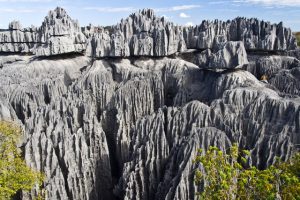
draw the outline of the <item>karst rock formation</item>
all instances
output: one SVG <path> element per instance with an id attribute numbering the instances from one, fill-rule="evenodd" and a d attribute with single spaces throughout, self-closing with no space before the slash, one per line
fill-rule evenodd
<path id="1" fill-rule="evenodd" d="M 199 148 L 207 149 L 211 144 L 225 150 L 234 143 L 252 153 L 248 162 L 262 169 L 273 163 L 276 156 L 286 160 L 300 144 L 300 51 L 297 46 L 295 38 L 289 28 L 285 28 L 282 23 L 274 24 L 256 19 L 237 18 L 229 21 L 204 21 L 199 25 L 193 27 L 179 26 L 155 15 L 152 9 L 141 10 L 120 21 L 117 25 L 107 27 L 93 26 L 81 27 L 77 21 L 68 16 L 64 9 L 58 8 L 48 13 L 40 27 L 22 28 L 20 22 L 14 21 L 9 24 L 8 29 L 0 31 L 0 120 L 11 120 L 20 124 L 25 131 L 21 147 L 28 165 L 47 174 L 43 186 L 48 200 L 188 200 L 195 199 L 195 193 L 201 190 L 193 181 L 195 169 L 200 167 L 193 162 Z M 19 193 L 19 199 L 34 199 L 35 191 Z"/>

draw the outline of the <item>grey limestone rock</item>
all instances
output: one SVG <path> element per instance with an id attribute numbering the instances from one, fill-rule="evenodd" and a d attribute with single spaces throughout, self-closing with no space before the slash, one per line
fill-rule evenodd
<path id="1" fill-rule="evenodd" d="M 19 21 L 13 21 L 11 22 L 10 22 L 8 27 L 10 31 L 11 30 L 21 30 L 22 28 L 22 27 Z"/>
<path id="2" fill-rule="evenodd" d="M 282 70 L 276 74 L 269 80 L 270 84 L 274 86 L 280 91 L 286 94 L 299 96 L 300 92 L 300 67 L 294 67 L 296 68 Z"/>
<path id="3" fill-rule="evenodd" d="M 87 55 L 97 57 L 115 57 L 138 56 L 166 56 L 185 50 L 186 48 L 185 42 L 183 36 L 183 28 L 179 26 L 175 26 L 173 23 L 167 22 L 164 17 L 160 18 L 155 16 L 153 10 L 147 9 L 134 13 L 116 25 L 106 28 L 101 28 L 96 32 L 92 34 L 91 38 L 89 38 L 87 50 Z"/>
<path id="4" fill-rule="evenodd" d="M 14 21 L 9 24 L 9 28 L 6 30 L 1 30 L 0 33 L 0 52 L 5 52 L 12 53 L 16 52 L 21 53 L 32 53 L 33 50 L 39 42 L 38 43 L 38 38 L 36 30 L 34 27 L 29 28 L 25 29 L 22 29 L 20 22 L 16 21 Z"/>
<path id="5" fill-rule="evenodd" d="M 269 77 L 279 72 L 280 70 L 285 69 L 291 69 L 300 66 L 300 61 L 297 59 L 293 57 L 285 56 L 266 56 L 258 59 L 255 64 L 257 69 L 256 72 L 258 77 L 263 75 L 267 75 Z"/>
<path id="6" fill-rule="evenodd" d="M 227 41 L 243 41 L 246 50 L 282 51 L 293 50 L 294 52 L 297 46 L 295 37 L 292 34 L 290 29 L 283 27 L 283 23 L 273 24 L 255 19 L 237 18 L 233 20 L 224 22 L 219 20 L 211 21 L 204 20 L 200 25 L 193 27 L 187 27 L 176 25 L 168 21 L 163 17 L 159 17 L 155 15 L 153 10 L 149 9 L 141 10 L 131 15 L 116 25 L 105 27 L 96 27 L 91 25 L 81 28 L 78 21 L 72 19 L 63 8 L 58 8 L 49 12 L 41 26 L 37 28 L 22 28 L 19 22 L 14 21 L 9 24 L 9 29 L 0 31 L 0 52 L 20 52 L 34 54 L 38 56 L 48 56 L 69 53 L 84 53 L 88 56 L 99 58 L 108 57 L 151 56 L 168 56 L 177 53 L 183 52 L 187 49 L 201 49 L 199 50 L 211 49 L 215 51 L 221 48 Z"/>
<path id="7" fill-rule="evenodd" d="M 86 39 L 85 35 L 81 32 L 81 28 L 77 21 L 73 20 L 69 17 L 64 9 L 58 7 L 54 10 L 49 12 L 48 16 L 45 19 L 41 27 L 22 28 L 21 24 L 17 21 L 14 21 L 9 24 L 9 29 L 5 30 L 1 30 L 0 35 L 0 52 L 8 52 L 12 53 L 17 52 L 34 54 L 38 56 L 46 56 L 55 55 L 74 52 L 81 52 L 85 51 L 86 45 Z"/>
<path id="8" fill-rule="evenodd" d="M 241 68 L 248 64 L 247 54 L 243 43 L 241 42 L 227 42 L 221 46 L 217 52 L 213 52 L 209 49 L 202 52 L 196 56 L 195 60 L 195 64 L 202 68 L 213 69 L 215 70 L 220 69 L 230 69 Z"/>
<path id="9" fill-rule="evenodd" d="M 286 159 L 291 153 L 293 144 L 299 143 L 299 100 L 280 97 L 276 91 L 269 89 L 248 72 L 241 69 L 221 72 L 206 71 L 191 63 L 178 59 L 163 58 L 157 59 L 143 58 L 127 59 L 99 60 L 93 61 L 84 56 L 61 59 L 33 59 L 20 56 L 5 58 L 14 62 L 7 62 L 3 59 L 1 73 L 1 110 L 1 117 L 16 117 L 25 128 L 25 138 L 24 142 L 26 163 L 37 169 L 44 171 L 47 177 L 45 184 L 47 199 L 113 199 L 117 196 L 122 199 L 193 199 L 195 192 L 202 190 L 193 184 L 193 171 L 196 167 L 192 161 L 198 148 L 205 148 L 213 144 L 223 149 L 236 142 L 253 153 L 250 162 L 262 168 L 272 163 L 276 155 Z M 23 193 L 23 199 L 32 199 L 31 193 Z"/>
<path id="10" fill-rule="evenodd" d="M 243 41 L 247 50 L 257 49 L 264 50 L 293 50 L 297 47 L 295 38 L 292 33 L 290 29 L 284 27 L 282 22 L 278 24 L 273 24 L 253 18 L 249 19 L 239 17 L 231 21 L 221 21 L 217 20 L 213 21 L 208 21 L 204 20 L 201 24 L 195 27 L 187 27 L 184 34 L 187 48 L 202 49 L 212 48 L 216 45 L 225 41 Z"/>
<path id="11" fill-rule="evenodd" d="M 196 192 L 201 192 L 204 187 L 194 184 L 195 169 L 204 170 L 193 162 L 198 148 L 207 149 L 211 144 L 224 150 L 236 143 L 242 148 L 250 151 L 249 163 L 262 169 L 274 163 L 276 156 L 286 160 L 297 150 L 297 146 L 300 142 L 300 67 L 297 52 L 294 48 L 294 38 L 282 24 L 275 25 L 254 19 L 239 18 L 225 22 L 217 20 L 213 22 L 205 21 L 198 27 L 181 27 L 155 16 L 152 9 L 142 10 L 131 15 L 115 26 L 103 27 L 89 26 L 81 29 L 76 21 L 71 19 L 62 8 L 58 8 L 49 12 L 41 27 L 24 28 L 17 22 L 10 23 L 8 30 L 0 30 L 0 120 L 11 120 L 21 125 L 24 131 L 22 146 L 25 161 L 29 166 L 45 173 L 46 179 L 43 185 L 47 200 L 110 200 L 121 199 L 152 200 L 175 199 L 180 200 L 195 199 Z M 20 192 L 20 199 L 32 200 L 36 191 Z M 260 82 L 261 75 L 266 75 L 268 79 Z"/>
<path id="12" fill-rule="evenodd" d="M 81 52 L 85 50 L 85 45 L 86 39 L 85 35 L 81 32 L 81 28 L 79 25 L 78 21 L 73 20 L 69 17 L 64 9 L 57 7 L 54 11 L 50 11 L 39 29 L 39 38 L 41 42 L 46 43 L 40 46 L 35 50 L 35 54 L 39 56 L 59 55 L 60 54 L 76 52 Z"/>
<path id="13" fill-rule="evenodd" d="M 273 55 L 271 56 L 249 56 L 250 63 L 247 67 L 247 70 L 254 74 L 260 80 L 264 75 L 267 79 L 266 81 L 277 89 L 284 94 L 293 95 L 299 95 L 299 75 L 298 73 L 300 65 L 300 61 L 297 58 L 289 56 L 283 56 Z"/>

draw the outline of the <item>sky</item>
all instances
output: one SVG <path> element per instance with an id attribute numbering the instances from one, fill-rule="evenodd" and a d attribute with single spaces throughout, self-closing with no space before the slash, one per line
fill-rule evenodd
<path id="1" fill-rule="evenodd" d="M 180 25 L 193 25 L 200 24 L 202 20 L 208 19 L 209 20 L 219 19 L 224 20 L 232 19 L 239 16 L 246 17 L 253 17 L 274 23 L 284 22 L 284 26 L 289 27 L 294 31 L 300 31 L 300 0 L 0 0 L 0 28 L 7 28 L 10 21 L 18 19 L 25 28 L 31 25 L 40 26 L 44 18 L 47 14 L 49 10 L 53 10 L 58 6 L 65 8 L 72 19 L 78 19 L 82 27 L 91 23 L 94 25 L 112 25 L 118 23 L 122 18 L 126 18 L 130 14 L 144 8 L 153 8 L 158 16 L 165 16 L 168 20 Z"/>

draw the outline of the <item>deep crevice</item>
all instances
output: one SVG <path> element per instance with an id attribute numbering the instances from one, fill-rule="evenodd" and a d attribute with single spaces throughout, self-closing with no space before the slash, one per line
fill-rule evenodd
<path id="1" fill-rule="evenodd" d="M 50 104 L 51 100 L 48 89 L 47 85 L 44 85 L 44 100 L 45 104 L 48 104 L 46 105 Z"/>
<path id="2" fill-rule="evenodd" d="M 62 174 L 65 184 L 65 190 L 67 194 L 67 196 L 69 200 L 73 200 L 73 197 L 71 192 L 69 188 L 68 181 L 67 179 L 68 175 L 69 172 L 67 167 L 64 161 L 64 160 L 59 157 L 59 147 L 56 147 L 54 148 L 55 152 L 58 162 L 58 164 L 62 172 Z"/>
<path id="3" fill-rule="evenodd" d="M 18 104 L 14 105 L 13 103 L 12 105 L 19 120 L 21 120 L 21 121 L 24 125 L 25 121 L 25 116 L 22 110 L 22 106 Z"/>
<path id="4" fill-rule="evenodd" d="M 31 61 L 50 60 L 58 60 L 63 59 L 74 58 L 84 56 L 84 52 L 74 52 L 76 51 L 72 52 L 64 53 L 54 55 L 42 56 L 34 56 L 31 60 Z"/>
<path id="5" fill-rule="evenodd" d="M 113 109 L 106 111 L 105 122 L 103 122 L 102 126 L 105 133 L 108 146 L 109 154 L 110 165 L 111 169 L 112 183 L 113 187 L 118 184 L 119 179 L 120 179 L 122 174 L 122 170 L 120 166 L 120 161 L 118 161 L 118 158 L 116 149 L 116 141 L 115 134 L 117 130 L 116 121 L 117 110 Z M 120 199 L 114 193 L 113 195 L 115 199 Z"/>

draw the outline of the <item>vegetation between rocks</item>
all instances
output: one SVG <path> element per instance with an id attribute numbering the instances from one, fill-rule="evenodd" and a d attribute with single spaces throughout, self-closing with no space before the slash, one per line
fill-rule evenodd
<path id="1" fill-rule="evenodd" d="M 8 122 L 0 122 L 0 200 L 4 200 L 11 199 L 19 190 L 25 191 L 29 191 L 35 187 L 39 190 L 41 186 L 45 176 L 41 173 L 27 166 L 23 158 L 22 157 L 20 148 L 17 145 L 22 135 L 22 132 L 20 128 L 12 123 Z M 36 199 L 42 199 L 41 194 L 38 194 Z"/>
<path id="2" fill-rule="evenodd" d="M 275 199 L 290 200 L 300 200 L 300 153 L 296 153 L 286 162 L 277 159 L 274 165 L 270 166 L 266 169 L 262 170 L 257 169 L 255 166 L 249 166 L 247 165 L 250 152 L 245 150 L 241 150 L 234 144 L 229 150 L 228 153 L 224 153 L 216 147 L 211 147 L 204 153 L 202 149 L 200 149 L 196 158 L 195 161 L 203 170 L 196 170 L 195 177 L 196 184 L 203 187 L 203 192 L 198 194 L 199 199 L 212 200 L 226 199 L 227 200 L 251 200 L 260 199 L 271 200 Z"/>

